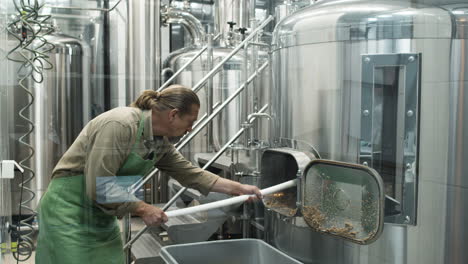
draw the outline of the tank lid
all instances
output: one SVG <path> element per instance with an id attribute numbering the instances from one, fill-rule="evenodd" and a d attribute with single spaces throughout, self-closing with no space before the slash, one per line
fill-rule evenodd
<path id="1" fill-rule="evenodd" d="M 452 38 L 454 33 L 452 29 L 453 13 L 444 8 L 398 1 L 372 1 L 351 0 L 347 1 L 323 1 L 302 10 L 282 20 L 275 29 L 273 40 L 274 49 L 309 44 L 343 41 L 393 39 L 436 38 Z"/>

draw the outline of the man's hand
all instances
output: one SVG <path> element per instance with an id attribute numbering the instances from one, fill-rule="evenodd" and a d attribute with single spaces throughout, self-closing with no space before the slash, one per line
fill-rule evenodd
<path id="1" fill-rule="evenodd" d="M 255 186 L 251 185 L 244 184 L 240 184 L 238 193 L 236 192 L 232 193 L 237 195 L 250 194 L 255 194 L 257 199 L 262 199 L 263 196 L 262 195 L 259 188 Z M 255 200 L 254 197 L 250 197 L 248 201 L 250 201 Z"/>
<path id="2" fill-rule="evenodd" d="M 157 226 L 162 224 L 168 221 L 168 219 L 166 215 L 163 210 L 154 206 L 147 204 L 143 202 L 139 202 L 139 204 L 134 213 L 139 216 L 140 216 L 147 226 Z"/>
<path id="3" fill-rule="evenodd" d="M 222 178 L 219 178 L 213 186 L 211 190 L 211 191 L 224 193 L 234 195 L 255 194 L 258 199 L 262 199 L 262 195 L 260 191 L 256 186 L 244 184 L 226 179 Z M 248 199 L 252 201 L 252 198 Z"/>

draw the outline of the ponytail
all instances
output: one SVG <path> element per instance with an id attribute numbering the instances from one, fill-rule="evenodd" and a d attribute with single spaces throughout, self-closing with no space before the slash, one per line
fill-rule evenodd
<path id="1" fill-rule="evenodd" d="M 186 114 L 190 114 L 192 110 L 192 105 L 200 106 L 200 102 L 198 96 L 192 90 L 181 85 L 172 85 L 160 92 L 155 91 L 151 90 L 146 90 L 139 96 L 137 100 L 133 102 L 130 106 L 139 108 L 145 110 L 153 109 L 157 111 L 163 111 L 171 109 L 178 109 L 182 115 Z"/>

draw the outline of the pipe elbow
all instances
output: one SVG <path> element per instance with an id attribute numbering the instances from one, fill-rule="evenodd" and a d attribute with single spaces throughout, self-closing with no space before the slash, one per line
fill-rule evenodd
<path id="1" fill-rule="evenodd" d="M 162 23 L 166 26 L 172 24 L 178 24 L 183 25 L 185 29 L 189 32 L 193 40 L 193 44 L 197 46 L 201 46 L 204 42 L 206 33 L 201 22 L 197 18 L 187 11 L 171 7 L 167 7 L 162 8 L 161 13 Z"/>

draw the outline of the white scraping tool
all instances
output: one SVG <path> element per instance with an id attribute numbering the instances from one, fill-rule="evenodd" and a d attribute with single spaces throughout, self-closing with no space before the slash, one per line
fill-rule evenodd
<path id="1" fill-rule="evenodd" d="M 170 211 L 166 212 L 167 217 L 173 217 L 183 215 L 187 215 L 206 211 L 227 206 L 245 202 L 247 200 L 251 197 L 255 197 L 255 195 L 242 195 L 238 196 L 219 201 L 209 203 L 191 207 L 175 210 Z M 270 187 L 261 190 L 262 195 L 266 195 L 274 193 L 297 185 L 297 179 L 295 179 Z"/>

